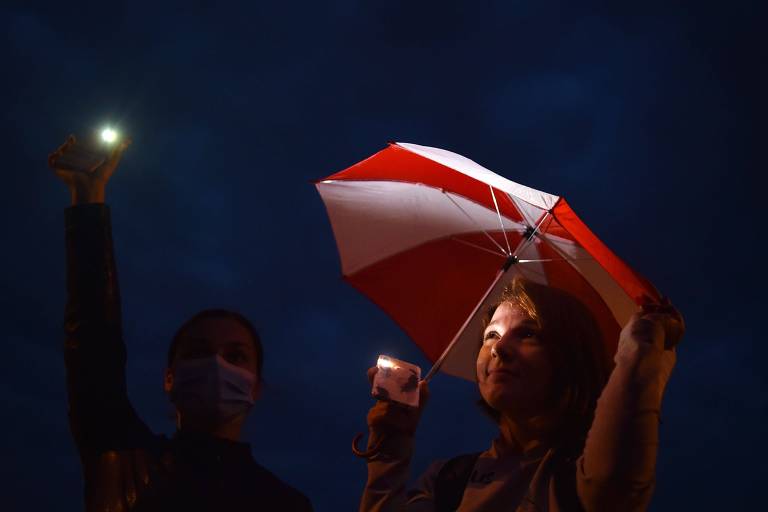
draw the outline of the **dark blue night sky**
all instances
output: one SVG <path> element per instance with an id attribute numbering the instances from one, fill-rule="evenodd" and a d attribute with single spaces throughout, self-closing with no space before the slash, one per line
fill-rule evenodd
<path id="1" fill-rule="evenodd" d="M 768 411 L 765 340 L 755 332 L 767 306 L 758 261 L 764 231 L 759 180 L 764 132 L 765 5 L 759 2 L 559 2 L 347 1 L 327 2 L 3 2 L 0 12 L 4 168 L 0 289 L 3 335 L 0 438 L 2 497 L 4 510 L 81 510 L 81 467 L 68 429 L 62 352 L 64 289 L 63 213 L 69 194 L 46 167 L 46 156 L 71 133 L 83 135 L 109 121 L 134 138 L 109 188 L 123 298 L 130 395 L 139 413 L 157 432 L 171 432 L 170 407 L 162 390 L 162 370 L 169 339 L 184 319 L 202 307 L 240 309 L 258 325 L 265 341 L 267 389 L 245 433 L 257 460 L 308 495 L 319 512 L 355 510 L 365 478 L 364 463 L 349 453 L 352 434 L 363 429 L 371 401 L 365 371 L 382 352 L 429 367 L 428 362 L 389 318 L 342 281 L 330 225 L 311 181 L 345 168 L 395 140 L 445 148 L 464 155 L 514 181 L 563 196 L 604 241 L 673 300 L 686 317 L 688 329 L 664 403 L 657 487 L 651 511 L 759 509 L 767 480 L 765 434 Z M 441 374 L 432 382 L 432 398 L 417 435 L 416 475 L 433 459 L 486 448 L 495 431 L 475 405 L 475 386 Z"/>

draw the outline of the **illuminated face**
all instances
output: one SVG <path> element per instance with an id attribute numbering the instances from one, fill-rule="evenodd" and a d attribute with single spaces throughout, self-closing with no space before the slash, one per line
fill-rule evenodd
<path id="1" fill-rule="evenodd" d="M 476 368 L 479 389 L 482 397 L 492 408 L 513 418 L 535 416 L 545 412 L 551 404 L 552 394 L 553 368 L 545 345 L 541 338 L 539 326 L 521 309 L 505 301 L 498 307 L 483 334 L 483 342 L 477 358 Z"/>

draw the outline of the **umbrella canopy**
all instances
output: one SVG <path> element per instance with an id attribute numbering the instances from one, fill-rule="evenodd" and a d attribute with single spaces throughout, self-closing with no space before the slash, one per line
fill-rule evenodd
<path id="1" fill-rule="evenodd" d="M 515 183 L 454 152 L 406 143 L 391 143 L 388 147 L 362 161 L 315 184 L 325 204 L 339 249 L 343 278 L 377 304 L 397 322 L 434 364 L 448 374 L 475 381 L 475 355 L 480 343 L 481 310 L 498 300 L 505 285 L 516 275 L 566 291 L 578 297 L 592 311 L 602 331 L 610 353 L 614 353 L 620 330 L 641 302 L 660 299 L 654 287 L 621 260 L 586 227 L 563 198 Z"/>

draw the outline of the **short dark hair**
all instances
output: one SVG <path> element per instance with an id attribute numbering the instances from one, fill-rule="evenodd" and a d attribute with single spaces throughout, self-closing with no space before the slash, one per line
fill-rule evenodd
<path id="1" fill-rule="evenodd" d="M 203 310 L 197 313 L 183 323 L 174 336 L 169 347 L 167 358 L 167 368 L 171 367 L 177 351 L 179 343 L 185 331 L 194 323 L 199 320 L 213 318 L 234 320 L 244 327 L 250 334 L 254 347 L 256 355 L 257 375 L 257 379 L 261 380 L 264 356 L 261 339 L 256 329 L 250 321 L 242 314 L 232 310 L 212 308 Z"/>

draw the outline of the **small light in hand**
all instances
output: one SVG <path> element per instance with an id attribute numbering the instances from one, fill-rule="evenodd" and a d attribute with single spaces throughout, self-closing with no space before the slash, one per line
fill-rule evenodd
<path id="1" fill-rule="evenodd" d="M 105 128 L 101 133 L 101 137 L 103 141 L 110 144 L 116 141 L 118 136 L 117 132 L 110 128 Z"/>
<path id="2" fill-rule="evenodd" d="M 397 367 L 393 361 L 385 356 L 380 356 L 377 361 L 377 364 L 378 368 L 382 369 L 391 368 L 397 368 Z"/>

